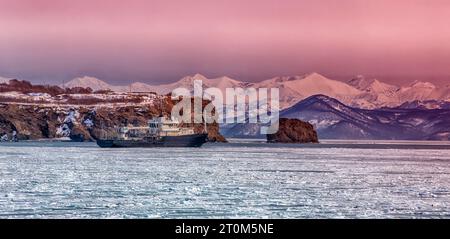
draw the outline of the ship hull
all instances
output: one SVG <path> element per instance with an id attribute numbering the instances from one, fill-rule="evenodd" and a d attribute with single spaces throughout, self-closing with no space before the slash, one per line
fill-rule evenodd
<path id="1" fill-rule="evenodd" d="M 166 147 L 200 147 L 206 142 L 207 138 L 207 134 L 197 134 L 193 135 L 173 136 L 164 136 L 157 139 L 150 139 L 122 140 L 118 139 L 114 140 L 102 139 L 97 140 L 97 145 L 103 148 L 130 148 L 134 147 L 137 148 Z"/>

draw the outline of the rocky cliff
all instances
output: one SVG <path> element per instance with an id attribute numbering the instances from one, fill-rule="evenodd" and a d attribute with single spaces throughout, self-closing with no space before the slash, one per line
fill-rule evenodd
<path id="1" fill-rule="evenodd" d="M 314 128 L 312 124 L 304 122 L 300 120 L 294 119 L 280 118 L 279 123 L 279 129 L 277 133 L 273 134 L 267 134 L 267 141 L 273 143 L 318 143 L 318 138 L 317 133 Z"/>
<path id="2" fill-rule="evenodd" d="M 104 136 L 115 134 L 115 128 L 129 125 L 140 126 L 144 126 L 150 118 L 158 116 L 163 112 L 168 116 L 174 103 L 166 97 L 162 102 L 150 105 L 141 104 L 134 106 L 76 106 L 60 105 L 50 106 L 34 105 L 12 104 L 0 104 L 0 136 L 5 134 L 12 135 L 13 130 L 17 132 L 19 140 L 48 138 L 69 137 L 73 140 L 78 141 L 91 141 Z M 219 128 L 218 124 L 207 124 L 208 140 L 215 142 L 226 142 L 225 138 L 219 133 Z M 195 125 L 196 131 L 200 132 L 205 127 L 201 124 Z"/>

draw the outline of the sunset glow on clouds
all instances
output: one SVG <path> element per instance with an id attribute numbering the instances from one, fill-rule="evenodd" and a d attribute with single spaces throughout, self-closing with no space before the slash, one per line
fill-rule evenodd
<path id="1" fill-rule="evenodd" d="M 143 81 L 150 82 L 174 81 L 185 75 L 199 72 L 212 76 L 226 75 L 245 80 L 261 80 L 277 75 L 292 75 L 315 71 L 331 75 L 371 74 L 376 75 L 450 75 L 450 2 L 438 0 L 430 1 L 407 0 L 389 1 L 385 0 L 371 1 L 358 0 L 298 1 L 253 0 L 241 1 L 220 0 L 162 1 L 114 1 L 0 0 L 0 74 L 36 80 L 58 81 L 80 75 L 91 75 L 115 82 Z"/>

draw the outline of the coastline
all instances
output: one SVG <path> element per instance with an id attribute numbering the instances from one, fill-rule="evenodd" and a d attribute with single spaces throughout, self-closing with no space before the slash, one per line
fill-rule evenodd
<path id="1" fill-rule="evenodd" d="M 397 149 L 401 150 L 405 149 L 424 150 L 450 150 L 450 141 L 402 141 L 392 140 L 393 141 L 382 140 L 322 140 L 318 143 L 269 143 L 262 139 L 227 138 L 227 142 L 206 142 L 200 149 L 206 147 L 216 147 L 227 148 L 234 147 L 253 148 L 268 147 L 282 148 L 327 149 L 333 148 L 340 149 Z M 97 147 L 96 142 L 77 142 L 65 140 L 49 139 L 35 139 L 33 140 L 24 140 L 17 142 L 0 142 L 0 147 L 5 146 L 36 146 L 34 147 L 45 146 L 56 147 L 63 145 L 66 147 Z"/>

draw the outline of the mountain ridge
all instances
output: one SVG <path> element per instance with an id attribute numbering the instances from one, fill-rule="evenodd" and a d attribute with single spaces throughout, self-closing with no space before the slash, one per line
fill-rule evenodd
<path id="1" fill-rule="evenodd" d="M 372 109 L 386 107 L 396 107 L 408 102 L 432 100 L 446 101 L 450 101 L 450 86 L 444 87 L 437 87 L 433 84 L 429 82 L 416 81 L 407 86 L 399 86 L 386 83 L 377 79 L 367 79 L 363 76 L 358 76 L 346 82 L 330 79 L 316 72 L 295 76 L 280 76 L 257 82 L 248 82 L 236 80 L 226 76 L 214 78 L 209 78 L 199 73 L 192 75 L 183 77 L 179 80 L 175 82 L 165 84 L 155 85 L 139 82 L 135 82 L 129 85 L 121 86 L 110 85 L 106 82 L 94 77 L 87 77 L 89 76 L 75 78 L 64 85 L 71 87 L 79 86 L 84 87 L 89 87 L 95 90 L 102 89 L 108 89 L 116 91 L 151 91 L 160 94 L 168 94 L 174 89 L 181 87 L 192 89 L 194 80 L 201 80 L 203 83 L 203 87 L 215 87 L 220 89 L 224 92 L 225 88 L 245 87 L 264 88 L 278 88 L 280 92 L 280 107 L 284 109 L 310 96 L 318 94 L 323 94 L 339 100 L 348 105 L 363 108 Z"/>
<path id="2" fill-rule="evenodd" d="M 311 123 L 318 133 L 320 139 L 372 140 L 450 140 L 450 109 L 442 109 L 410 108 L 403 107 L 378 109 L 364 109 L 348 106 L 336 99 L 323 95 L 315 95 L 309 97 L 286 109 L 280 112 L 280 118 L 296 119 Z M 265 137 L 262 135 L 258 135 L 260 125 L 256 124 L 235 124 L 227 127 L 222 127 L 222 134 L 227 137 Z"/>

